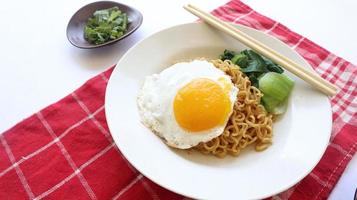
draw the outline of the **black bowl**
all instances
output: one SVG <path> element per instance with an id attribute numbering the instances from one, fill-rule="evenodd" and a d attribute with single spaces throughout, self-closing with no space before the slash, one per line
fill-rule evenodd
<path id="1" fill-rule="evenodd" d="M 139 28 L 143 21 L 143 17 L 141 13 L 137 10 L 131 7 L 117 2 L 107 1 L 101 1 L 97 2 L 91 3 L 81 8 L 73 15 L 68 24 L 66 33 L 67 37 L 71 44 L 77 47 L 87 49 L 100 47 L 115 43 L 116 42 L 123 39 L 133 33 L 137 29 Z M 124 35 L 114 40 L 111 40 L 101 44 L 92 44 L 85 40 L 84 35 L 84 27 L 88 19 L 88 18 L 92 17 L 93 13 L 97 10 L 105 9 L 110 8 L 116 6 L 122 11 L 126 13 L 128 17 L 128 28 Z"/>

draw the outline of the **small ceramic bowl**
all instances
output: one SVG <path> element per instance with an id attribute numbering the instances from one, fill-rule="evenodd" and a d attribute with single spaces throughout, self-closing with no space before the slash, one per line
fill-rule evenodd
<path id="1" fill-rule="evenodd" d="M 131 7 L 117 2 L 107 1 L 101 1 L 97 2 L 91 3 L 81 8 L 73 15 L 68 24 L 66 33 L 67 37 L 71 44 L 77 47 L 87 49 L 100 47 L 115 43 L 116 42 L 123 39 L 131 34 L 140 27 L 141 23 L 142 25 L 143 18 L 142 14 L 137 10 Z M 123 12 L 127 13 L 128 17 L 128 28 L 124 35 L 114 40 L 110 40 L 102 44 L 92 44 L 87 41 L 84 37 L 84 27 L 87 21 L 93 14 L 97 10 L 105 9 L 110 8 L 116 6 Z"/>

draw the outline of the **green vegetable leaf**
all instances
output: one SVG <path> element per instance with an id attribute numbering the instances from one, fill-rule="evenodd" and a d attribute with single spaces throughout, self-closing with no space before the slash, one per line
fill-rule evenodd
<path id="1" fill-rule="evenodd" d="M 252 73 L 248 75 L 249 80 L 250 79 L 252 86 L 257 87 L 255 88 L 259 88 L 259 81 L 257 77 L 258 77 L 256 74 Z"/>
<path id="2" fill-rule="evenodd" d="M 285 71 L 277 64 L 268 59 L 264 59 L 267 66 L 267 69 L 272 72 L 276 72 L 281 74 L 282 73 Z"/>
<path id="3" fill-rule="evenodd" d="M 291 92 L 294 85 L 294 83 L 290 78 L 283 74 L 281 74 L 274 72 L 269 72 L 259 78 L 259 88 L 264 95 L 262 98 L 263 104 L 268 112 L 275 114 L 280 114 L 284 112 L 286 108 L 286 105 L 283 105 L 286 103 L 287 99 Z"/>
<path id="4" fill-rule="evenodd" d="M 122 17 L 123 19 L 122 27 L 125 31 L 127 29 L 128 19 L 126 14 L 124 13 Z"/>
<path id="5" fill-rule="evenodd" d="M 236 54 L 231 60 L 232 62 L 242 68 L 246 68 L 247 67 L 249 63 L 249 59 L 248 56 L 247 56 L 244 54 Z"/>
<path id="6" fill-rule="evenodd" d="M 120 16 L 121 13 L 118 11 L 113 11 L 112 13 L 111 11 L 110 18 L 109 16 L 108 21 L 110 21 L 110 22 L 114 20 L 115 19 Z"/>
<path id="7" fill-rule="evenodd" d="M 220 59 L 224 61 L 225 60 L 230 60 L 237 54 L 233 51 L 231 51 L 226 49 L 222 55 L 220 55 Z"/>
<path id="8" fill-rule="evenodd" d="M 255 51 L 246 49 L 238 53 L 226 49 L 220 57 L 223 60 L 229 59 L 235 64 L 239 66 L 241 71 L 247 75 L 252 85 L 258 88 L 264 95 L 262 98 L 262 103 L 268 112 L 275 114 L 280 114 L 286 111 L 287 104 L 287 99 L 293 87 L 294 83 L 290 78 L 283 74 L 284 70 L 279 65 L 255 52 Z"/>
<path id="9" fill-rule="evenodd" d="M 245 50 L 241 52 L 241 53 L 245 55 L 249 58 L 249 62 L 247 67 L 241 69 L 243 73 L 254 72 L 267 72 L 268 70 L 266 67 L 266 65 L 264 59 L 258 54 L 251 50 Z"/>
<path id="10" fill-rule="evenodd" d="M 287 107 L 288 99 L 285 99 L 287 100 L 281 102 L 277 101 L 272 97 L 268 95 L 264 95 L 262 98 L 262 103 L 266 110 L 270 113 L 277 115 L 282 114 L 286 111 Z"/>
<path id="11" fill-rule="evenodd" d="M 272 72 L 283 73 L 284 71 L 280 66 L 268 59 L 262 56 L 255 52 L 256 51 L 245 49 L 247 50 L 244 50 L 239 53 L 233 52 L 235 51 L 225 50 L 224 53 L 219 57 L 223 60 L 229 59 L 230 60 L 241 68 L 241 71 L 245 73 L 249 78 L 252 84 L 252 85 L 257 87 L 259 86 L 258 77 L 268 72 Z"/>
<path id="12" fill-rule="evenodd" d="M 272 113 L 277 106 L 278 106 L 279 102 L 280 101 L 274 100 L 276 99 L 267 94 L 264 94 L 262 98 L 262 103 L 266 110 L 270 113 Z"/>
<path id="13" fill-rule="evenodd" d="M 128 23 L 128 19 L 126 13 L 121 12 L 118 7 L 113 7 L 108 9 L 98 10 L 93 13 L 93 17 L 89 18 L 84 28 L 84 36 L 87 41 L 94 44 L 101 44 L 107 42 L 107 41 L 116 39 L 120 37 L 124 34 L 127 29 Z"/>
<path id="14" fill-rule="evenodd" d="M 290 78 L 283 74 L 281 74 L 274 72 L 269 72 L 259 78 L 259 89 L 265 94 L 267 94 L 275 98 L 277 101 L 281 102 L 285 100 L 290 93 L 291 90 L 294 84 L 294 83 Z"/>

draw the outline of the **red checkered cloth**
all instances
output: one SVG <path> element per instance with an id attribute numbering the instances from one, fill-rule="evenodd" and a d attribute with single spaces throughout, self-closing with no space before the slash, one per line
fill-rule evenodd
<path id="1" fill-rule="evenodd" d="M 104 110 L 104 97 L 106 85 L 113 68 L 106 71 L 91 79 L 78 89 L 60 101 L 49 106 L 21 122 L 0 136 L 0 199 L 131 199 L 183 199 L 183 197 L 160 187 L 146 178 L 133 168 L 125 159 L 115 145 L 107 127 Z M 308 61 L 315 70 L 324 78 L 335 84 L 340 88 L 337 95 L 330 99 L 333 112 L 333 128 L 330 143 L 324 155 L 319 163 L 310 174 L 297 184 L 283 193 L 276 195 L 281 199 L 326 199 L 356 151 L 357 135 L 357 67 L 324 49 L 307 39 L 293 32 L 281 24 L 258 13 L 240 1 L 234 0 L 213 11 L 215 15 L 227 21 L 245 25 L 268 33 L 278 38 L 293 48 Z"/>

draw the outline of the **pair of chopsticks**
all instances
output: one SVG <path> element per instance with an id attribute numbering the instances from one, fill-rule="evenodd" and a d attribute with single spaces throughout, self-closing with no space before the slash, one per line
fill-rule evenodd
<path id="1" fill-rule="evenodd" d="M 208 13 L 192 5 L 189 4 L 184 6 L 185 9 L 203 20 L 207 23 L 216 28 L 222 31 L 243 43 L 243 44 L 259 53 L 275 62 L 280 65 L 287 70 L 294 74 L 300 78 L 313 86 L 322 92 L 330 96 L 334 96 L 336 94 L 337 90 L 336 86 L 325 80 L 312 71 L 310 71 L 294 62 L 281 54 L 272 49 L 255 39 L 241 31 L 232 25 L 219 19 Z"/>

